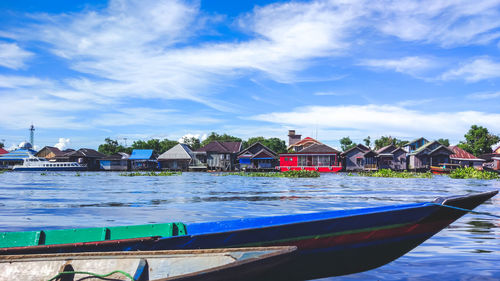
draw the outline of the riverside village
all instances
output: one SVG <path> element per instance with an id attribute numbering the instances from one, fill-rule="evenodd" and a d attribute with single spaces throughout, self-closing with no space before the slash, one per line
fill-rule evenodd
<path id="1" fill-rule="evenodd" d="M 458 168 L 467 167 L 479 171 L 489 171 L 498 173 L 500 169 L 500 152 L 499 137 L 489 133 L 486 128 L 474 125 L 465 136 L 466 140 L 456 145 L 450 145 L 448 139 L 430 140 L 423 137 L 409 141 L 403 141 L 389 136 L 376 139 L 373 144 L 368 136 L 363 143 L 353 143 L 348 136 L 340 140 L 342 148 L 334 148 L 312 137 L 304 137 L 293 130 L 289 130 L 287 142 L 277 138 L 254 137 L 242 142 L 240 138 L 224 134 L 213 133 L 203 142 L 196 138 L 185 138 L 181 142 L 154 139 L 146 141 L 135 141 L 131 147 L 119 146 L 118 141 L 107 138 L 97 150 L 89 148 L 67 149 L 61 150 L 53 146 L 45 146 L 38 150 L 34 150 L 34 125 L 30 129 L 30 141 L 22 141 L 17 148 L 8 151 L 4 148 L 0 148 L 0 169 L 18 171 L 169 171 L 181 172 L 185 171 L 214 172 L 269 172 L 310 171 L 320 173 L 355 172 L 374 172 L 382 170 L 420 172 L 431 172 L 435 174 L 447 174 Z M 478 138 L 487 138 L 486 146 L 480 147 L 474 146 Z"/>

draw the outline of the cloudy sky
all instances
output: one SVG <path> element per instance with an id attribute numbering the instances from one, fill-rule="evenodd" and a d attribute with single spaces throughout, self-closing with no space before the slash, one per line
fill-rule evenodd
<path id="1" fill-rule="evenodd" d="M 61 142 L 73 148 L 85 147 L 96 148 L 106 136 L 129 143 L 138 139 L 161 138 L 177 139 L 187 134 L 202 135 L 212 131 L 231 134 L 245 139 L 252 136 L 279 137 L 285 140 L 289 128 L 305 136 L 311 136 L 336 147 L 340 138 L 347 136 L 357 142 L 369 135 L 373 139 L 387 134 L 406 140 L 422 136 L 428 139 L 449 138 L 452 143 L 457 143 L 472 124 L 485 125 L 492 133 L 500 134 L 500 1 L 479 0 L 383 1 L 347 0 L 317 1 L 183 1 L 167 0 L 67 1 L 7 0 L 0 2 L 0 141 L 4 139 L 7 147 L 29 138 L 28 128 L 33 123 L 36 129 L 35 144 L 40 147 Z"/>

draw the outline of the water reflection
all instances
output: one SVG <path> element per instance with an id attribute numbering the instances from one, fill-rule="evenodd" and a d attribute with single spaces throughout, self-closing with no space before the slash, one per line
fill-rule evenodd
<path id="1" fill-rule="evenodd" d="M 315 179 L 255 178 L 233 176 L 215 176 L 203 173 L 185 173 L 181 176 L 171 177 L 122 177 L 115 173 L 84 173 L 78 177 L 73 173 L 50 173 L 43 176 L 38 173 L 0 173 L 0 231 L 51 229 L 67 227 L 86 227 L 168 222 L 172 221 L 195 222 L 275 215 L 280 215 L 430 201 L 437 197 L 487 191 L 500 188 L 500 181 L 464 180 L 453 180 L 446 177 L 436 177 L 432 179 L 395 179 L 352 177 L 341 174 L 325 175 Z M 381 268 L 366 272 L 329 280 L 500 280 L 500 270 L 497 265 L 500 260 L 500 220 L 482 215 L 468 214 L 434 237 L 401 258 Z M 480 207 L 479 211 L 500 215 L 500 195 Z"/>

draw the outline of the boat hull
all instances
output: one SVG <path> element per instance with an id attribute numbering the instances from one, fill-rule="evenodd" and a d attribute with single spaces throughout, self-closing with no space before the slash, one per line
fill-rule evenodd
<path id="1" fill-rule="evenodd" d="M 188 249 L 267 246 L 295 246 L 299 249 L 293 259 L 260 278 L 264 280 L 300 280 L 350 274 L 378 267 L 387 263 L 405 254 L 435 234 L 466 213 L 465 211 L 450 208 L 445 205 L 468 209 L 473 209 L 499 192 L 496 191 L 474 195 L 437 199 L 433 202 L 363 209 L 350 211 L 337 211 L 309 214 L 247 219 L 186 225 L 188 235 L 163 238 L 154 237 L 116 241 L 110 241 L 0 249 L 1 254 L 61 252 L 124 251 L 175 249 Z"/>
<path id="2" fill-rule="evenodd" d="M 122 280 L 126 273 L 136 280 L 149 281 L 147 280 L 206 281 L 234 280 L 235 275 L 241 280 L 253 280 L 257 277 L 286 261 L 293 255 L 297 247 L 267 247 L 265 248 L 223 249 L 193 250 L 168 251 L 118 252 L 26 255 L 16 256 L 0 256 L 0 280 L 8 280 L 12 279 L 36 281 L 51 280 L 61 272 L 81 272 L 77 274 L 64 274 L 62 280 L 95 280 L 89 273 L 105 275 L 118 270 L 122 271 L 107 276 L 106 280 Z"/>
<path id="3" fill-rule="evenodd" d="M 13 170 L 16 171 L 56 171 L 54 172 L 61 171 L 85 171 L 86 169 L 86 167 L 82 166 L 78 167 L 14 167 Z"/>

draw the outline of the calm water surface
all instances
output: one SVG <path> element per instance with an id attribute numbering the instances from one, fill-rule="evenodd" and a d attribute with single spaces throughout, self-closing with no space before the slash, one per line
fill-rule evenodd
<path id="1" fill-rule="evenodd" d="M 274 215 L 305 213 L 350 208 L 356 208 L 428 201 L 436 197 L 488 191 L 500 189 L 500 181 L 468 180 L 454 180 L 444 176 L 438 176 L 431 179 L 396 179 L 353 177 L 342 175 L 324 175 L 315 179 L 253 178 L 234 176 L 217 176 L 206 173 L 185 173 L 181 176 L 163 177 L 123 177 L 116 173 L 53 173 L 7 172 L 0 175 L 0 231 L 10 231 L 122 225 L 179 221 L 186 223 Z M 500 280 L 500 219 L 482 215 L 468 214 L 406 255 L 387 265 L 370 271 L 341 277 L 322 279 L 327 280 Z M 482 205 L 477 210 L 500 215 L 500 195 Z"/>

